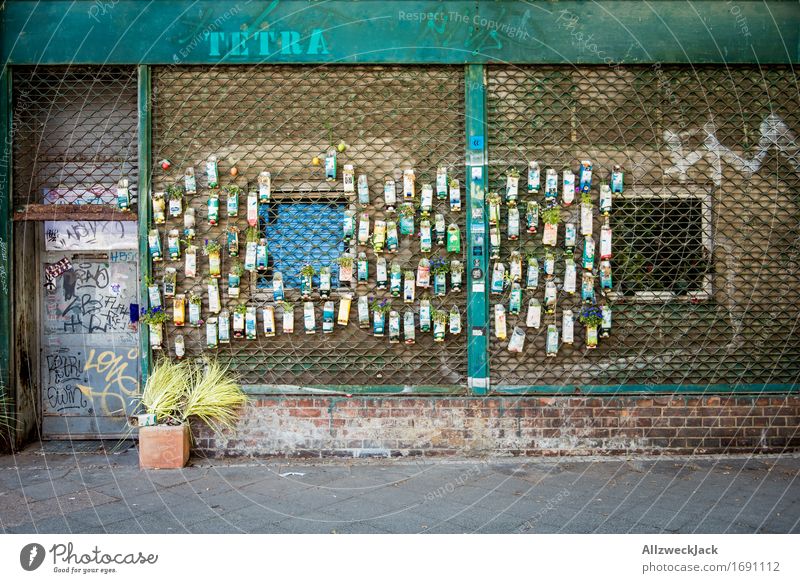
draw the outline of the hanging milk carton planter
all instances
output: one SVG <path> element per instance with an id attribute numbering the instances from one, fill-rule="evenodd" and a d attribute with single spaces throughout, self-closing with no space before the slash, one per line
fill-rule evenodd
<path id="1" fill-rule="evenodd" d="M 239 253 L 239 231 L 238 227 L 234 226 L 230 226 L 227 230 L 226 237 L 226 246 L 230 257 L 238 257 Z"/>
<path id="2" fill-rule="evenodd" d="M 300 290 L 301 298 L 305 300 L 310 299 L 313 289 L 313 278 L 316 273 L 316 271 L 313 266 L 306 264 L 301 269 L 299 273 L 301 288 Z"/>
<path id="3" fill-rule="evenodd" d="M 255 307 L 248 306 L 246 311 L 245 318 L 245 335 L 246 339 L 251 340 L 255 340 L 257 337 L 257 312 Z"/>
<path id="4" fill-rule="evenodd" d="M 336 181 L 337 169 L 337 154 L 335 148 L 330 148 L 327 152 L 325 159 L 324 165 L 326 181 L 331 182 Z"/>
<path id="5" fill-rule="evenodd" d="M 545 285 L 544 306 L 545 310 L 547 314 L 552 314 L 555 312 L 557 300 L 557 288 L 555 282 L 551 280 L 548 280 Z"/>
<path id="6" fill-rule="evenodd" d="M 430 253 L 432 249 L 432 239 L 431 224 L 429 218 L 423 218 L 420 222 L 420 252 L 425 253 Z"/>
<path id="7" fill-rule="evenodd" d="M 247 305 L 241 304 L 235 308 L 233 316 L 233 337 L 236 339 L 241 339 L 245 337 L 245 318 L 247 311 Z"/>
<path id="8" fill-rule="evenodd" d="M 148 324 L 150 344 L 151 349 L 156 350 L 161 350 L 163 347 L 163 324 L 159 323 L 155 324 Z"/>
<path id="9" fill-rule="evenodd" d="M 386 244 L 386 248 L 388 252 L 396 252 L 398 247 L 399 243 L 398 229 L 396 221 L 392 220 L 388 220 L 386 223 L 387 237 Z"/>
<path id="10" fill-rule="evenodd" d="M 545 182 L 545 200 L 548 205 L 553 205 L 556 201 L 558 193 L 558 176 L 556 171 L 551 168 L 546 169 Z"/>
<path id="11" fill-rule="evenodd" d="M 561 213 L 560 208 L 555 207 L 553 208 L 549 208 L 543 211 L 542 215 L 544 223 L 545 223 L 543 237 L 543 245 L 550 246 L 556 246 L 558 235 L 558 224 L 561 219 Z"/>
<path id="12" fill-rule="evenodd" d="M 150 347 L 154 350 L 161 350 L 163 342 L 163 326 L 168 320 L 168 315 L 160 306 L 149 310 L 143 310 L 139 321 L 148 326 Z"/>
<path id="13" fill-rule="evenodd" d="M 208 224 L 215 227 L 218 223 L 219 217 L 219 192 L 214 190 L 210 192 L 207 201 Z"/>
<path id="14" fill-rule="evenodd" d="M 335 306 L 333 300 L 329 300 L 323 303 L 323 325 L 322 329 L 324 334 L 328 334 L 332 333 L 334 329 L 335 311 Z"/>
<path id="15" fill-rule="evenodd" d="M 521 311 L 522 297 L 522 291 L 521 287 L 519 283 L 514 282 L 511 287 L 510 299 L 509 303 L 509 307 L 508 314 L 518 315 Z"/>
<path id="16" fill-rule="evenodd" d="M 575 261 L 571 258 L 567 258 L 565 261 L 565 269 L 563 289 L 566 293 L 573 294 L 576 292 L 577 286 L 577 269 Z"/>
<path id="17" fill-rule="evenodd" d="M 208 297 L 208 308 L 210 313 L 219 314 L 221 307 L 219 288 L 218 280 L 210 278 L 207 285 Z"/>
<path id="18" fill-rule="evenodd" d="M 403 318 L 403 333 L 404 343 L 407 345 L 411 345 L 415 344 L 415 316 L 413 310 L 409 309 L 405 311 Z"/>
<path id="19" fill-rule="evenodd" d="M 404 303 L 413 303 L 415 298 L 415 289 L 416 285 L 414 272 L 410 270 L 406 270 L 403 275 L 404 275 L 403 290 L 403 297 Z"/>
<path id="20" fill-rule="evenodd" d="M 501 304 L 495 304 L 494 311 L 495 337 L 499 340 L 505 340 L 507 337 L 507 327 L 505 307 Z"/>
<path id="21" fill-rule="evenodd" d="M 342 233 L 342 238 L 347 243 L 355 242 L 355 233 L 356 227 L 355 214 L 356 214 L 355 210 L 348 209 L 343 212 Z"/>
<path id="22" fill-rule="evenodd" d="M 447 167 L 443 166 L 439 166 L 437 169 L 436 180 L 436 195 L 437 199 L 442 200 L 446 200 L 448 196 L 448 186 Z"/>
<path id="23" fill-rule="evenodd" d="M 255 228 L 258 224 L 258 194 L 255 192 L 250 192 L 247 197 L 247 221 L 249 226 Z"/>
<path id="24" fill-rule="evenodd" d="M 276 270 L 273 274 L 272 288 L 273 290 L 273 302 L 283 302 L 285 299 L 284 281 L 283 277 L 282 272 Z"/>
<path id="25" fill-rule="evenodd" d="M 461 243 L 460 230 L 458 224 L 452 223 L 448 226 L 447 233 L 447 252 L 457 253 L 461 253 Z"/>
<path id="26" fill-rule="evenodd" d="M 610 189 L 612 193 L 623 193 L 623 178 L 624 174 L 622 169 L 620 165 L 614 165 L 612 168 Z"/>
<path id="27" fill-rule="evenodd" d="M 600 194 L 599 207 L 600 211 L 604 216 L 608 216 L 610 214 L 612 206 L 612 195 L 610 187 L 607 185 L 600 185 Z"/>
<path id="28" fill-rule="evenodd" d="M 337 324 L 341 326 L 347 326 L 349 322 L 352 300 L 352 294 L 342 294 L 340 298 L 339 307 L 337 317 Z"/>
<path id="29" fill-rule="evenodd" d="M 491 225 L 489 228 L 490 256 L 492 260 L 500 258 L 500 244 L 501 244 L 499 228 L 498 225 Z"/>
<path id="30" fill-rule="evenodd" d="M 161 244 L 160 234 L 157 228 L 148 230 L 148 244 L 152 262 L 159 262 L 163 260 Z"/>
<path id="31" fill-rule="evenodd" d="M 571 170 L 564 170 L 562 176 L 563 176 L 562 187 L 562 198 L 564 206 L 569 206 L 574 202 L 575 194 L 575 177 Z"/>
<path id="32" fill-rule="evenodd" d="M 217 319 L 218 333 L 218 340 L 220 344 L 230 344 L 231 333 L 230 324 L 230 315 L 227 309 L 221 311 Z"/>
<path id="33" fill-rule="evenodd" d="M 166 207 L 164 195 L 164 192 L 154 192 L 151 198 L 152 214 L 153 222 L 157 225 L 166 223 L 166 216 L 165 211 Z"/>
<path id="34" fill-rule="evenodd" d="M 544 272 L 547 277 L 550 278 L 554 276 L 555 258 L 551 252 L 547 252 L 545 256 L 544 263 Z"/>
<path id="35" fill-rule="evenodd" d="M 434 342 L 444 342 L 446 337 L 447 316 L 447 312 L 440 310 L 433 310 L 431 316 L 433 324 L 433 334 Z"/>
<path id="36" fill-rule="evenodd" d="M 613 286 L 612 274 L 610 261 L 601 261 L 599 270 L 600 274 L 600 286 L 602 290 L 611 290 Z"/>
<path id="37" fill-rule="evenodd" d="M 515 282 L 522 282 L 522 257 L 519 251 L 515 250 L 510 254 L 509 259 L 509 277 L 510 281 Z"/>
<path id="38" fill-rule="evenodd" d="M 460 292 L 462 288 L 463 276 L 463 264 L 458 260 L 453 259 L 450 263 L 450 280 L 453 293 L 454 292 Z"/>
<path id="39" fill-rule="evenodd" d="M 415 228 L 415 210 L 412 203 L 404 203 L 399 206 L 400 222 L 400 234 L 403 235 L 410 236 L 414 234 Z"/>
<path id="40" fill-rule="evenodd" d="M 185 324 L 186 299 L 184 294 L 177 294 L 173 299 L 173 325 L 177 327 L 183 327 Z"/>
<path id="41" fill-rule="evenodd" d="M 582 261 L 583 269 L 590 271 L 592 271 L 594 266 L 595 252 L 595 243 L 593 237 L 589 236 L 585 236 L 584 241 Z"/>
<path id="42" fill-rule="evenodd" d="M 155 282 L 150 276 L 145 276 L 148 298 L 149 307 L 151 310 L 162 307 L 161 295 L 159 287 Z"/>
<path id="43" fill-rule="evenodd" d="M 188 207 L 184 213 L 184 236 L 189 242 L 193 241 L 195 236 L 196 218 L 196 210 L 192 207 Z"/>
<path id="44" fill-rule="evenodd" d="M 319 290 L 321 299 L 327 299 L 331 293 L 332 281 L 332 274 L 330 266 L 321 266 L 319 273 L 319 277 L 320 283 Z"/>
<path id="45" fill-rule="evenodd" d="M 580 318 L 581 323 L 585 326 L 586 334 L 586 348 L 591 349 L 596 348 L 598 343 L 598 327 L 602 325 L 603 319 L 602 309 L 596 306 L 593 305 L 589 306 L 584 306 L 581 311 Z"/>
<path id="46" fill-rule="evenodd" d="M 202 298 L 197 292 L 191 292 L 189 296 L 189 325 L 193 327 L 200 327 L 203 323 L 201 318 Z"/>
<path id="47" fill-rule="evenodd" d="M 559 332 L 557 327 L 554 323 L 547 326 L 546 345 L 546 356 L 553 357 L 557 356 L 559 345 Z"/>
<path id="48" fill-rule="evenodd" d="M 431 184 L 426 183 L 422 185 L 420 207 L 421 212 L 422 216 L 428 216 L 432 210 L 433 198 L 433 189 Z"/>
<path id="49" fill-rule="evenodd" d="M 370 323 L 369 318 L 370 307 L 368 298 L 365 296 L 359 296 L 357 303 L 357 311 L 359 327 L 363 329 L 369 328 Z"/>
<path id="50" fill-rule="evenodd" d="M 528 266 L 526 274 L 526 289 L 531 290 L 535 290 L 538 286 L 538 279 L 539 269 L 538 260 L 531 254 L 528 258 Z"/>
<path id="51" fill-rule="evenodd" d="M 419 261 L 417 269 L 416 281 L 416 285 L 422 288 L 426 288 L 430 287 L 431 261 L 423 256 Z M 440 258 L 435 258 L 434 262 L 440 261 L 443 262 Z"/>
<path id="52" fill-rule="evenodd" d="M 529 327 L 538 329 L 541 325 L 541 315 L 542 311 L 540 302 L 535 298 L 531 298 L 528 303 L 528 308 L 526 316 L 526 326 Z"/>
<path id="53" fill-rule="evenodd" d="M 343 167 L 342 182 L 343 180 L 343 190 L 345 194 L 351 194 L 355 193 L 355 179 L 354 166 L 351 164 L 345 164 Z"/>
<path id="54" fill-rule="evenodd" d="M 435 296 L 446 296 L 446 287 L 448 264 L 444 258 L 440 257 L 435 257 L 429 266 L 428 273 L 428 280 L 431 272 L 434 277 L 433 284 L 433 289 Z"/>
<path id="55" fill-rule="evenodd" d="M 390 294 L 394 297 L 399 297 L 402 292 L 402 271 L 400 267 L 397 263 L 393 262 L 391 265 L 390 274 Z"/>
<path id="56" fill-rule="evenodd" d="M 519 171 L 513 168 L 506 176 L 506 185 L 505 200 L 509 205 L 516 204 L 518 197 Z"/>
<path id="57" fill-rule="evenodd" d="M 514 353 L 520 353 L 523 351 L 525 339 L 525 333 L 523 329 L 519 327 L 515 326 L 510 340 L 508 346 L 508 351 Z"/>
<path id="58" fill-rule="evenodd" d="M 440 213 L 436 213 L 434 220 L 434 231 L 437 245 L 445 245 L 446 229 L 445 216 Z"/>
<path id="59" fill-rule="evenodd" d="M 461 194 L 460 183 L 458 179 L 453 179 L 449 181 L 449 200 L 450 208 L 452 212 L 456 212 L 461 210 L 462 200 Z"/>
<path id="60" fill-rule="evenodd" d="M 339 278 L 340 284 L 352 284 L 353 280 L 353 273 L 354 259 L 352 255 L 348 253 L 343 253 L 337 260 L 339 267 Z"/>
<path id="61" fill-rule="evenodd" d="M 293 334 L 294 330 L 294 325 L 295 315 L 294 308 L 293 304 L 284 301 L 281 304 L 283 312 L 282 317 L 282 330 L 284 334 Z"/>
<path id="62" fill-rule="evenodd" d="M 197 194 L 196 178 L 195 173 L 194 167 L 188 167 L 185 172 L 184 177 L 184 190 L 187 195 L 193 195 Z"/>
<path id="63" fill-rule="evenodd" d="M 216 240 L 206 241 L 204 252 L 208 257 L 209 275 L 215 278 L 219 278 L 221 274 L 221 246 Z"/>
<path id="64" fill-rule="evenodd" d="M 259 174 L 258 181 L 258 202 L 265 204 L 269 203 L 271 198 L 271 174 L 267 171 L 263 171 Z"/>
<path id="65" fill-rule="evenodd" d="M 369 191 L 367 175 L 365 174 L 359 174 L 357 180 L 357 187 L 358 199 L 359 203 L 363 206 L 368 206 L 370 203 Z"/>
<path id="66" fill-rule="evenodd" d="M 498 193 L 494 192 L 490 192 L 486 198 L 486 202 L 488 205 L 489 225 L 497 225 L 500 221 L 500 211 L 501 199 Z"/>
<path id="67" fill-rule="evenodd" d="M 496 262 L 493 269 L 490 288 L 492 294 L 502 294 L 505 286 L 505 275 L 506 271 L 504 263 Z"/>
<path id="68" fill-rule="evenodd" d="M 453 335 L 457 335 L 461 333 L 462 328 L 461 317 L 458 307 L 454 305 L 451 308 L 449 312 L 449 333 Z"/>
<path id="69" fill-rule="evenodd" d="M 376 219 L 375 221 L 372 242 L 373 249 L 376 254 L 382 253 L 386 242 L 386 237 L 387 227 L 385 221 Z"/>
<path id="70" fill-rule="evenodd" d="M 396 344 L 400 342 L 400 330 L 401 326 L 399 313 L 395 310 L 391 310 L 389 313 L 389 321 L 388 325 L 389 335 L 389 340 L 390 344 Z"/>
<path id="71" fill-rule="evenodd" d="M 218 326 L 216 317 L 211 317 L 206 322 L 206 344 L 207 348 L 212 350 L 218 348 Z"/>
<path id="72" fill-rule="evenodd" d="M 388 287 L 388 271 L 386 257 L 381 256 L 376 259 L 376 285 L 377 289 L 383 290 Z"/>
<path id="73" fill-rule="evenodd" d="M 374 301 L 372 307 L 373 317 L 373 336 L 378 337 L 383 337 L 385 334 L 386 314 L 391 308 L 388 300 Z"/>
<path id="74" fill-rule="evenodd" d="M 238 216 L 239 202 L 239 197 L 242 189 L 236 185 L 229 185 L 223 188 L 226 193 L 226 212 L 228 218 L 235 218 Z"/>
<path id="75" fill-rule="evenodd" d="M 591 202 L 582 202 L 581 207 L 581 235 L 584 236 L 593 234 L 593 208 Z"/>
<path id="76" fill-rule="evenodd" d="M 129 210 L 131 202 L 129 191 L 129 180 L 126 178 L 121 178 L 117 184 L 117 195 L 116 197 L 118 209 L 124 211 Z"/>
<path id="77" fill-rule="evenodd" d="M 431 329 L 431 307 L 430 300 L 426 298 L 420 300 L 420 310 L 419 314 L 420 324 L 420 332 L 429 332 Z"/>
<path id="78" fill-rule="evenodd" d="M 577 235 L 576 228 L 575 224 L 570 222 L 565 224 L 565 239 L 564 244 L 566 253 L 570 255 L 574 254 L 574 248 L 576 247 L 577 239 Z"/>
<path id="79" fill-rule="evenodd" d="M 590 273 L 584 272 L 582 277 L 581 298 L 583 302 L 588 303 L 595 303 L 594 280 L 594 276 Z"/>
<path id="80" fill-rule="evenodd" d="M 568 310 L 563 310 L 562 317 L 562 340 L 564 344 L 572 345 L 574 342 L 574 322 L 572 310 L 566 309 Z"/>
<path id="81" fill-rule="evenodd" d="M 211 156 L 205 165 L 206 172 L 207 184 L 210 189 L 214 189 L 218 187 L 219 178 L 218 177 L 218 165 L 216 156 Z"/>
<path id="82" fill-rule="evenodd" d="M 526 215 L 527 233 L 536 233 L 538 229 L 539 213 L 539 204 L 535 201 L 528 201 L 526 205 Z"/>
<path id="83" fill-rule="evenodd" d="M 241 277 L 244 273 L 244 269 L 240 262 L 235 262 L 232 267 L 230 272 L 228 274 L 228 298 L 238 298 L 240 294 Z"/>
<path id="84" fill-rule="evenodd" d="M 175 339 L 174 344 L 175 355 L 178 360 L 181 360 L 185 355 L 185 340 L 183 335 L 176 335 Z"/>
<path id="85" fill-rule="evenodd" d="M 592 162 L 589 160 L 585 160 L 581 162 L 579 173 L 579 191 L 582 193 L 587 193 L 591 190 L 592 180 Z"/>
<path id="86" fill-rule="evenodd" d="M 171 260 L 179 260 L 181 255 L 180 248 L 180 234 L 178 229 L 172 229 L 168 231 L 168 250 Z"/>
<path id="87" fill-rule="evenodd" d="M 163 283 L 164 289 L 164 298 L 171 298 L 175 296 L 176 290 L 177 272 L 175 268 L 165 268 Z"/>
<path id="88" fill-rule="evenodd" d="M 601 332 L 601 337 L 605 338 L 609 337 L 612 325 L 612 309 L 610 305 L 606 304 L 606 305 L 601 306 L 602 315 Z"/>
<path id="89" fill-rule="evenodd" d="M 397 203 L 396 188 L 396 182 L 392 179 L 386 179 L 384 183 L 384 203 L 386 208 L 386 212 L 394 212 Z"/>
<path id="90" fill-rule="evenodd" d="M 601 229 L 600 240 L 600 260 L 609 260 L 612 256 L 612 231 L 607 219 L 606 221 Z"/>
<path id="91" fill-rule="evenodd" d="M 359 245 L 367 245 L 369 241 L 370 237 L 370 217 L 367 212 L 359 213 L 358 233 L 357 240 Z"/>
<path id="92" fill-rule="evenodd" d="M 520 218 L 519 209 L 515 206 L 509 206 L 508 211 L 508 217 L 507 234 L 508 240 L 518 240 L 520 235 Z"/>
<path id="93" fill-rule="evenodd" d="M 413 169 L 406 169 L 403 173 L 403 201 L 413 201 L 416 195 L 415 188 L 415 182 L 416 178 L 415 173 Z"/>
<path id="94" fill-rule="evenodd" d="M 538 162 L 534 161 L 530 161 L 528 165 L 527 182 L 527 191 L 532 194 L 537 193 L 540 191 L 541 184 L 540 169 Z"/>
<path id="95" fill-rule="evenodd" d="M 359 252 L 357 260 L 357 284 L 364 284 L 368 283 L 369 279 L 369 269 L 367 257 L 365 252 Z"/>
<path id="96" fill-rule="evenodd" d="M 254 227 L 249 227 L 246 232 L 246 247 L 244 267 L 246 271 L 254 272 L 256 268 L 257 251 L 259 238 L 258 235 L 258 230 Z"/>

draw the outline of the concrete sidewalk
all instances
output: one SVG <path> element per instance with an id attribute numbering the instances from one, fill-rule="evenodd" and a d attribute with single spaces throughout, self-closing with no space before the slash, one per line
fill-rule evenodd
<path id="1" fill-rule="evenodd" d="M 800 533 L 800 455 L 741 457 L 634 458 L 457 459 L 291 461 L 278 459 L 219 461 L 192 458 L 190 467 L 173 471 L 139 471 L 135 447 L 114 453 L 49 453 L 35 446 L 16 456 L 0 456 L 0 528 L 7 533 L 469 533 L 663 533 Z"/>

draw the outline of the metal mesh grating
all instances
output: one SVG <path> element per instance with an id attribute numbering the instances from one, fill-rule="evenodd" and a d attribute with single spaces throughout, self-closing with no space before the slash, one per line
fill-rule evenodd
<path id="1" fill-rule="evenodd" d="M 578 223 L 580 196 L 571 207 L 563 207 L 555 264 L 559 296 L 555 316 L 544 316 L 541 329 L 525 328 L 525 305 L 532 296 L 543 300 L 542 281 L 536 292 L 524 291 L 523 314 L 509 319 L 509 334 L 517 322 L 528 332 L 524 352 L 515 354 L 491 335 L 492 384 L 506 386 L 609 384 L 795 383 L 800 373 L 798 238 L 798 188 L 800 184 L 800 113 L 796 76 L 790 68 L 755 68 L 655 67 L 490 67 L 488 79 L 488 133 L 491 189 L 503 193 L 506 171 L 517 168 L 523 193 L 528 162 L 538 160 L 544 178 L 545 168 L 578 170 L 580 160 L 593 160 L 594 239 L 597 244 L 602 220 L 598 211 L 599 183 L 608 184 L 613 164 L 624 168 L 624 194 L 614 196 L 610 221 L 613 232 L 612 290 L 603 295 L 595 282 L 599 303 L 613 307 L 613 329 L 596 350 L 586 350 L 582 324 L 575 322 L 575 345 L 561 345 L 556 358 L 545 357 L 545 326 L 555 320 L 560 330 L 562 309 L 580 310 L 581 269 L 578 265 L 578 295 L 571 297 L 563 291 L 564 222 Z M 501 258 L 506 264 L 514 248 L 537 256 L 541 266 L 544 255 L 541 221 L 538 235 L 523 233 L 519 241 L 502 241 Z M 491 300 L 508 303 L 508 292 Z M 522 194 L 522 208 L 534 195 Z M 504 226 L 508 212 L 503 206 L 501 222 Z"/>
<path id="2" fill-rule="evenodd" d="M 135 197 L 137 180 L 137 76 L 135 67 L 50 67 L 42 68 L 14 67 L 13 139 L 14 143 L 14 206 L 36 203 L 65 204 L 116 204 L 116 184 L 122 178 L 129 178 L 131 196 Z"/>
<path id="3" fill-rule="evenodd" d="M 272 192 L 270 204 L 261 206 L 259 230 L 269 243 L 268 267 L 263 274 L 244 273 L 239 299 L 228 298 L 226 276 L 235 259 L 222 251 L 221 301 L 232 312 L 240 303 L 259 308 L 257 340 L 234 339 L 216 349 L 220 357 L 234 364 L 246 384 L 281 386 L 389 384 L 393 385 L 464 386 L 466 373 L 466 340 L 464 332 L 441 343 L 419 330 L 419 299 L 423 290 L 417 287 L 416 345 L 394 344 L 358 327 L 356 297 L 387 298 L 390 291 L 376 289 L 376 255 L 369 246 L 354 247 L 351 252 L 365 252 L 369 261 L 369 284 L 344 286 L 338 291 L 335 260 L 345 249 L 341 236 L 343 211 L 356 207 L 354 196 L 343 192 L 342 165 L 354 164 L 356 174 L 368 175 L 371 224 L 387 216 L 383 195 L 385 177 L 397 180 L 398 204 L 401 200 L 402 169 L 415 168 L 418 197 L 422 183 L 435 184 L 437 167 L 443 165 L 463 185 L 464 88 L 462 67 L 290 67 L 250 66 L 246 67 L 155 67 L 153 74 L 153 120 L 154 193 L 182 180 L 187 167 L 194 167 L 198 192 L 187 201 L 196 211 L 196 244 L 202 246 L 207 239 L 223 243 L 227 226 L 238 226 L 241 239 L 240 261 L 244 259 L 247 191 L 256 190 L 260 171 L 271 172 Z M 340 292 L 354 293 L 349 326 L 336 326 L 332 334 L 321 333 L 323 303 L 318 296 L 319 277 L 315 277 L 316 335 L 304 335 L 297 269 L 307 262 L 316 268 L 331 265 L 337 311 Z M 244 190 L 237 219 L 226 219 L 226 194 L 220 194 L 220 225 L 209 227 L 207 204 L 209 191 L 203 166 L 212 155 L 218 158 L 221 187 L 235 183 Z M 283 274 L 287 300 L 296 306 L 294 334 L 282 333 L 282 307 L 275 308 L 277 336 L 264 337 L 260 308 L 273 304 L 272 277 L 276 270 Z M 198 252 L 198 277 L 185 278 L 183 259 L 154 264 L 154 278 L 161 282 L 165 267 L 177 267 L 177 293 L 201 292 L 203 317 L 208 316 L 207 259 Z M 389 263 L 395 259 L 403 269 L 415 269 L 421 256 L 419 236 L 401 238 L 397 253 L 385 255 Z M 323 166 L 313 166 L 311 160 L 343 139 L 349 147 L 338 156 L 337 181 L 326 182 Z M 206 350 L 205 328 L 180 327 L 190 357 Z M 465 295 L 448 290 L 446 297 L 431 297 L 434 308 L 458 306 L 465 321 Z M 434 211 L 444 213 L 447 223 L 457 222 L 464 237 L 464 211 L 451 213 L 447 202 L 434 199 Z M 169 218 L 161 228 L 162 240 L 167 229 L 183 227 L 183 218 Z M 169 322 L 165 340 L 171 354 L 177 329 Z M 462 258 L 462 254 L 447 253 L 434 243 L 432 257 Z M 403 314 L 406 308 L 401 298 L 394 298 L 391 305 Z M 162 171 L 158 161 L 167 158 L 173 163 L 167 172 Z M 230 175 L 232 165 L 239 171 L 235 178 Z"/>

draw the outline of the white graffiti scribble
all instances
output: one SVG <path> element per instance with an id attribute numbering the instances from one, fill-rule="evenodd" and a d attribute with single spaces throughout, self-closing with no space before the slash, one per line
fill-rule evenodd
<path id="1" fill-rule="evenodd" d="M 669 151 L 673 165 L 664 171 L 667 176 L 677 177 L 681 182 L 688 180 L 687 170 L 705 158 L 713 167 L 713 180 L 718 187 L 722 183 L 722 160 L 749 177 L 760 169 L 770 149 L 774 148 L 786 157 L 796 173 L 800 175 L 800 150 L 797 134 L 789 128 L 785 121 L 779 116 L 773 114 L 766 117 L 760 125 L 760 137 L 756 154 L 753 158 L 747 159 L 720 143 L 716 135 L 716 126 L 712 119 L 701 127 L 682 132 L 665 130 L 664 139 Z M 689 151 L 684 146 L 684 142 L 699 135 L 703 141 L 702 147 Z"/>

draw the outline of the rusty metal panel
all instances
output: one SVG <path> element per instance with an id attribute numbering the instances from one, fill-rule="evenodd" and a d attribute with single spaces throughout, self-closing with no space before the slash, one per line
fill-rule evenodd
<path id="1" fill-rule="evenodd" d="M 795 72 L 785 67 L 685 67 L 656 65 L 649 67 L 622 66 L 604 67 L 489 67 L 488 114 L 491 189 L 503 193 L 508 170 L 518 169 L 524 186 L 529 161 L 539 161 L 543 182 L 546 169 L 578 171 L 580 160 L 593 161 L 593 238 L 597 244 L 603 220 L 598 210 L 599 184 L 608 184 L 613 164 L 624 169 L 624 193 L 614 196 L 610 220 L 613 234 L 612 289 L 603 291 L 595 282 L 598 303 L 612 308 L 612 331 L 594 350 L 587 350 L 582 324 L 575 322 L 575 344 L 561 345 L 555 358 L 545 357 L 545 327 L 555 322 L 561 330 L 563 309 L 581 310 L 579 264 L 576 296 L 564 292 L 564 222 L 579 224 L 580 194 L 572 206 L 564 207 L 555 257 L 558 304 L 554 315 L 543 318 L 542 328 L 526 328 L 525 306 L 530 298 L 543 299 L 543 273 L 537 291 L 524 291 L 522 315 L 509 317 L 509 337 L 515 324 L 527 331 L 523 353 L 509 353 L 506 342 L 491 337 L 491 378 L 495 387 L 617 385 L 637 386 L 705 384 L 796 383 L 800 374 L 798 235 L 798 189 L 800 185 L 800 113 Z M 518 241 L 502 241 L 500 259 L 507 264 L 511 251 L 534 254 L 541 265 L 544 255 L 541 219 L 538 234 L 523 233 Z M 544 206 L 543 195 L 523 194 L 521 205 L 535 199 Z M 491 303 L 509 302 L 508 290 Z M 501 225 L 507 222 L 507 206 L 502 206 Z"/>
<path id="2" fill-rule="evenodd" d="M 207 239 L 225 244 L 227 227 L 238 227 L 241 239 L 239 260 L 243 261 L 247 192 L 258 189 L 257 178 L 262 171 L 271 172 L 272 190 L 270 204 L 262 205 L 258 228 L 269 244 L 269 265 L 264 274 L 244 273 L 240 298 L 229 298 L 226 276 L 235 259 L 223 250 L 220 289 L 222 304 L 231 312 L 242 303 L 258 308 L 258 337 L 254 340 L 234 339 L 210 352 L 231 363 L 247 385 L 357 387 L 385 385 L 440 387 L 463 387 L 466 383 L 466 342 L 464 332 L 441 343 L 419 330 L 419 287 L 414 304 L 404 304 L 402 298 L 394 298 L 391 305 L 402 314 L 409 305 L 416 313 L 416 344 L 394 344 L 357 326 L 357 297 L 389 298 L 389 291 L 376 289 L 376 255 L 370 246 L 346 247 L 354 253 L 367 253 L 370 274 L 369 283 L 338 286 L 335 258 L 346 249 L 341 237 L 343 211 L 356 208 L 354 195 L 343 192 L 342 165 L 354 164 L 356 174 L 367 174 L 371 222 L 388 217 L 383 196 L 385 178 L 395 179 L 400 200 L 403 168 L 416 170 L 418 198 L 422 183 L 436 183 L 437 166 L 446 166 L 450 177 L 460 180 L 464 193 L 464 84 L 462 67 L 349 66 L 299 67 L 256 66 L 153 67 L 153 192 L 165 192 L 170 185 L 181 184 L 187 167 L 194 167 L 198 192 L 187 199 L 196 212 L 196 245 L 202 247 Z M 334 279 L 332 298 L 338 307 L 340 293 L 354 294 L 349 326 L 336 326 L 332 334 L 321 333 L 322 305 L 315 285 L 316 334 L 304 335 L 297 271 L 306 261 L 316 268 L 331 265 Z M 203 165 L 213 156 L 218 157 L 221 188 L 234 183 L 243 189 L 238 216 L 227 220 L 225 191 L 220 194 L 220 225 L 209 226 L 207 204 L 209 192 Z M 199 251 L 197 278 L 185 278 L 183 258 L 154 264 L 155 281 L 162 281 L 165 267 L 176 267 L 178 293 L 198 292 L 202 299 L 202 318 L 209 316 L 207 285 L 208 261 Z M 164 341 L 173 356 L 175 334 L 184 335 L 187 357 L 206 353 L 205 327 L 177 329 L 169 323 Z M 276 269 L 283 273 L 287 299 L 297 311 L 294 334 L 282 333 L 282 309 L 273 301 L 272 274 Z M 404 269 L 416 269 L 422 255 L 417 234 L 412 237 L 401 236 L 398 252 L 386 255 L 388 263 L 394 260 Z M 311 160 L 342 140 L 349 146 L 339 155 L 337 181 L 326 181 L 323 166 L 313 166 Z M 458 306 L 465 319 L 465 293 L 453 293 L 449 285 L 446 297 L 431 298 L 434 308 Z M 450 212 L 447 201 L 434 200 L 434 213 L 442 211 L 448 224 L 457 223 L 464 238 L 464 211 Z M 261 307 L 275 306 L 277 336 L 267 337 L 263 334 Z M 168 229 L 183 229 L 183 218 L 169 218 L 159 231 L 163 240 Z M 463 258 L 463 252 L 449 254 L 435 243 L 430 257 Z M 168 172 L 160 169 L 163 158 L 173 162 Z M 235 165 L 238 175 L 229 175 Z M 416 232 L 421 217 L 417 211 Z"/>

